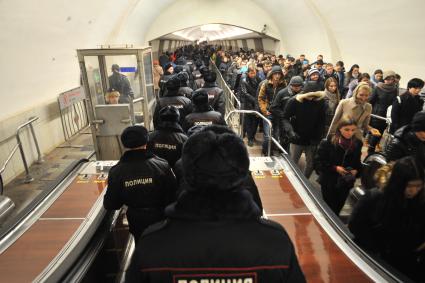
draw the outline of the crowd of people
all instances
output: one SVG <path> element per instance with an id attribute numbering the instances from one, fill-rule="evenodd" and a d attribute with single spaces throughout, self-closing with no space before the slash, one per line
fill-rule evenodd
<path id="1" fill-rule="evenodd" d="M 154 64 L 154 77 L 157 105 L 153 116 L 155 131 L 148 134 L 145 129 L 133 128 L 126 130 L 121 137 L 124 146 L 131 149 L 124 154 L 117 166 L 111 170 L 104 204 L 107 209 L 117 209 L 126 203 L 130 229 L 138 243 L 138 249 L 128 276 L 137 282 L 142 278 L 157 278 L 157 283 L 173 274 L 173 270 L 158 268 L 162 266 L 174 266 L 183 269 L 198 260 L 196 250 L 223 251 L 212 242 L 201 242 L 203 232 L 212 234 L 219 239 L 222 234 L 213 231 L 210 221 L 222 224 L 230 219 L 237 222 L 219 227 L 228 230 L 232 227 L 262 231 L 261 225 L 273 226 L 276 239 L 286 250 L 272 265 L 288 264 L 289 270 L 271 269 L 265 276 L 272 279 L 280 271 L 282 278 L 293 278 L 287 282 L 302 282 L 304 278 L 296 260 L 292 245 L 283 228 L 275 223 L 260 223 L 261 200 L 246 164 L 247 153 L 242 141 L 227 129 L 224 118 L 226 98 L 222 89 L 217 86 L 217 75 L 209 66 L 211 61 L 217 66 L 223 78 L 239 99 L 243 109 L 258 111 L 271 122 L 273 135 L 297 165 L 304 152 L 305 158 L 304 175 L 308 178 L 316 171 L 324 202 L 338 216 L 363 167 L 362 149 L 366 148 L 369 156 L 377 151 L 386 158 L 388 165 L 378 170 L 376 187 L 370 190 L 358 201 L 348 222 L 348 226 L 358 244 L 372 254 L 385 260 L 414 280 L 424 279 L 425 255 L 425 194 L 424 190 L 425 140 L 425 114 L 422 110 L 423 102 L 419 95 L 425 82 L 418 78 L 409 79 L 406 91 L 400 91 L 400 76 L 391 70 L 376 70 L 371 77 L 355 64 L 346 72 L 342 61 L 325 63 L 320 54 L 315 62 L 310 62 L 303 54 L 296 59 L 290 56 L 274 55 L 252 50 L 225 50 L 218 46 L 186 46 L 171 53 L 163 53 Z M 261 130 L 263 134 L 262 153 L 266 156 L 269 139 L 269 123 L 260 120 L 254 115 L 244 115 L 243 130 L 247 145 L 253 146 Z M 231 265 L 243 252 L 230 244 L 227 248 L 232 256 L 226 264 Z M 393 137 L 384 149 L 379 145 L 385 130 Z M 181 248 L 189 254 L 186 265 L 177 260 Z M 150 228 L 141 236 L 147 226 L 165 218 L 169 221 Z M 157 253 L 153 245 L 164 245 L 169 252 Z M 271 244 L 261 248 L 264 254 L 273 253 Z M 234 240 L 240 235 L 235 231 L 228 234 Z M 225 204 L 231 199 L 237 205 L 231 208 Z M 142 161 L 143 175 L 136 169 Z M 170 233 L 177 237 L 170 243 Z M 241 219 L 252 224 L 242 225 Z M 212 255 L 210 264 L 216 263 Z"/>

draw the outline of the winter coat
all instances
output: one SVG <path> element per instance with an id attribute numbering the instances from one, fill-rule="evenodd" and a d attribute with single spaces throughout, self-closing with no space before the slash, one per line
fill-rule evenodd
<path id="1" fill-rule="evenodd" d="M 369 101 L 372 106 L 372 114 L 374 114 L 382 117 L 386 117 L 388 107 L 392 105 L 394 100 L 398 94 L 397 88 L 393 87 L 389 87 L 383 83 L 379 83 L 373 91 Z M 387 126 L 385 121 L 372 118 L 370 124 L 372 127 L 379 128 L 384 128 Z"/>
<path id="2" fill-rule="evenodd" d="M 270 108 L 274 100 L 274 99 L 278 92 L 286 87 L 286 84 L 282 76 L 275 89 L 273 86 L 270 76 L 269 77 L 266 82 L 265 82 L 261 84 L 258 96 L 258 101 L 260 110 L 263 115 L 267 115 L 267 111 L 270 111 Z"/>
<path id="3" fill-rule="evenodd" d="M 177 90 L 172 91 L 168 91 L 165 96 L 159 98 L 156 105 L 154 112 L 153 118 L 153 122 L 155 129 L 159 125 L 160 121 L 160 117 L 159 112 L 163 107 L 171 105 L 175 106 L 179 110 L 180 118 L 180 125 L 184 120 L 186 115 L 191 113 L 193 109 L 191 100 L 185 96 L 179 95 Z"/>
<path id="4" fill-rule="evenodd" d="M 189 98 L 192 96 L 193 90 L 193 89 L 187 86 L 181 86 L 178 91 L 178 94 L 186 97 Z"/>
<path id="5" fill-rule="evenodd" d="M 323 92 L 310 92 L 312 93 L 299 94 L 289 100 L 285 108 L 283 116 L 283 121 L 285 132 L 287 132 L 291 143 L 299 145 L 318 145 L 322 137 L 325 125 L 326 111 L 326 104 L 323 98 L 324 98 Z"/>
<path id="6" fill-rule="evenodd" d="M 341 100 L 335 112 L 335 115 L 332 121 L 328 134 L 328 136 L 333 135 L 339 122 L 343 117 L 347 118 L 348 117 L 352 118 L 356 123 L 357 127 L 356 132 L 356 137 L 361 140 L 363 137 L 363 133 L 368 133 L 368 127 L 370 119 L 370 115 L 372 111 L 372 107 L 368 102 L 362 105 L 356 103 L 356 99 L 353 95 L 353 97 L 346 99 Z"/>
<path id="7" fill-rule="evenodd" d="M 220 113 L 224 116 L 225 114 L 225 99 L 223 90 L 217 86 L 218 85 L 214 82 L 205 82 L 202 88 L 196 90 L 193 94 L 200 92 L 209 94 L 208 95 L 208 102 L 211 107 L 216 111 Z"/>
<path id="8" fill-rule="evenodd" d="M 115 72 L 110 76 L 109 77 L 109 86 L 120 93 L 119 103 L 129 103 L 130 99 L 134 99 L 134 94 L 127 76 L 117 72 Z"/>
<path id="9" fill-rule="evenodd" d="M 241 86 L 241 101 L 243 105 L 243 109 L 250 110 L 255 110 L 257 107 L 258 101 L 256 95 L 257 90 L 259 85 L 261 81 L 257 76 L 253 78 L 252 79 L 247 76 L 242 77 Z"/>
<path id="10" fill-rule="evenodd" d="M 144 229 L 150 225 L 163 219 L 164 215 L 164 208 L 169 204 L 175 200 L 175 195 L 177 188 L 176 180 L 167 161 L 145 150 L 129 150 L 123 154 L 118 163 L 110 169 L 108 177 L 108 187 L 104 199 L 103 206 L 108 210 L 118 210 L 124 205 L 128 205 L 127 216 L 130 232 L 136 237 L 140 236 Z"/>
<path id="11" fill-rule="evenodd" d="M 270 108 L 270 112 L 274 115 L 272 116 L 281 120 L 283 119 L 283 116 L 285 108 L 289 100 L 296 95 L 292 90 L 290 86 L 288 86 L 278 92 Z"/>
<path id="12" fill-rule="evenodd" d="M 159 90 L 160 89 L 160 85 L 159 85 L 161 77 L 163 74 L 164 73 L 162 67 L 158 65 L 154 65 L 153 67 L 153 71 L 154 87 L 155 90 Z"/>
<path id="13" fill-rule="evenodd" d="M 367 192 L 356 204 L 350 217 L 348 227 L 355 237 L 355 241 L 364 249 L 377 255 L 394 267 L 415 281 L 420 282 L 420 278 L 425 278 L 424 264 L 425 251 L 417 251 L 417 248 L 424 242 L 425 236 L 425 205 L 422 194 L 413 199 L 403 199 L 399 205 L 390 202 L 383 192 L 374 189 Z M 420 257 L 422 261 L 418 260 Z"/>
<path id="14" fill-rule="evenodd" d="M 394 161 L 406 156 L 413 156 L 417 158 L 424 166 L 425 164 L 425 143 L 419 140 L 411 129 L 409 125 L 408 126 L 404 126 L 397 130 L 394 135 L 394 139 L 389 143 L 385 149 L 385 154 L 387 161 Z"/>
<path id="15" fill-rule="evenodd" d="M 319 175 L 320 183 L 327 184 L 331 180 L 335 180 L 335 184 L 339 175 L 336 170 L 336 166 L 341 166 L 345 168 L 351 167 L 359 172 L 361 171 L 361 156 L 362 142 L 356 138 L 351 139 L 353 144 L 351 149 L 347 150 L 343 149 L 340 145 L 336 145 L 332 143 L 330 136 L 328 139 L 322 140 L 318 147 L 314 160 L 314 167 L 316 171 Z"/>
<path id="16" fill-rule="evenodd" d="M 398 129 L 404 126 L 409 124 L 412 120 L 414 115 L 418 112 L 422 110 L 424 102 L 419 96 L 420 95 L 412 96 L 407 90 L 406 92 L 393 101 L 391 113 L 391 118 L 392 122 L 390 132 L 393 133 Z"/>
<path id="17" fill-rule="evenodd" d="M 126 282 L 172 282 L 176 279 L 186 282 L 213 282 L 235 280 L 263 283 L 270 282 L 306 282 L 298 263 L 293 245 L 284 228 L 276 222 L 260 218 L 261 212 L 253 201 L 250 193 L 245 190 L 236 190 L 211 196 L 207 196 L 194 192 L 183 191 L 176 203 L 168 207 L 166 211 L 168 219 L 149 228 L 143 235 L 133 257 L 126 275 Z M 255 245 L 255 249 L 247 248 Z"/>
<path id="18" fill-rule="evenodd" d="M 182 126 L 183 130 L 187 133 L 187 132 L 192 126 L 197 125 L 210 125 L 215 124 L 222 125 L 226 125 L 226 123 L 222 115 L 218 112 L 213 110 L 212 107 L 207 105 L 207 106 L 199 108 L 195 107 L 193 112 L 185 117 L 184 122 L 183 120 Z"/>
<path id="19" fill-rule="evenodd" d="M 155 131 L 150 133 L 149 134 L 147 149 L 152 152 L 156 155 L 168 161 L 169 165 L 174 168 L 175 163 L 181 156 L 183 145 L 186 141 L 188 139 L 180 125 L 176 123 L 165 121 L 167 122 L 161 122 Z"/>

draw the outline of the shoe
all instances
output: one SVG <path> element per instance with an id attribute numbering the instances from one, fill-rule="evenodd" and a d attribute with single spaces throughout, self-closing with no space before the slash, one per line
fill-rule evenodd
<path id="1" fill-rule="evenodd" d="M 253 140 L 248 140 L 248 146 L 251 147 L 255 144 L 254 143 Z"/>

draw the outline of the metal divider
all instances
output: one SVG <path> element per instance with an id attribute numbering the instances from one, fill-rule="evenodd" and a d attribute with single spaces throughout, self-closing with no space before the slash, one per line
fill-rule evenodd
<path id="1" fill-rule="evenodd" d="M 216 65 L 211 61 L 212 70 L 217 74 L 217 79 L 216 81 L 219 87 L 223 90 L 225 97 L 225 112 L 230 119 L 232 120 L 226 121 L 231 128 L 241 136 L 243 133 L 242 129 L 243 119 L 242 112 L 236 112 L 241 115 L 228 115 L 233 111 L 241 109 L 241 104 L 240 102 L 233 92 L 229 87 L 222 76 Z"/>
<path id="2" fill-rule="evenodd" d="M 65 141 L 69 141 L 73 137 L 89 126 L 89 122 L 85 100 L 85 95 L 82 87 L 78 87 L 60 94 L 58 97 L 58 103 Z"/>
<path id="3" fill-rule="evenodd" d="M 243 133 L 243 115 L 246 114 L 251 115 L 255 115 L 259 117 L 264 121 L 269 124 L 270 128 L 268 147 L 268 156 L 272 155 L 271 154 L 271 143 L 273 142 L 278 149 L 284 154 L 288 154 L 285 150 L 276 139 L 272 137 L 272 132 L 273 130 L 271 121 L 265 117 L 257 111 L 249 110 L 241 110 L 241 103 L 233 92 L 228 86 L 214 62 L 211 60 L 212 69 L 217 75 L 217 79 L 216 81 L 219 87 L 223 89 L 225 97 L 225 109 L 226 115 L 225 119 L 228 125 L 237 133 L 242 137 Z"/>
<path id="4" fill-rule="evenodd" d="M 8 139 L 12 138 L 16 138 L 17 143 L 11 151 L 4 164 L 0 170 L 0 176 L 5 171 L 6 167 L 18 149 L 19 149 L 23 164 L 25 169 L 26 175 L 24 182 L 29 183 L 34 180 L 30 174 L 29 170 L 29 166 L 25 155 L 20 136 L 21 131 L 28 126 L 30 128 L 30 132 L 34 142 L 38 156 L 36 163 L 42 163 L 43 161 L 41 153 L 32 123 L 38 120 L 38 117 L 32 117 L 25 123 L 21 125 L 17 128 L 16 134 Z"/>
<path id="5" fill-rule="evenodd" d="M 382 149 L 385 149 L 387 145 L 391 142 L 394 137 L 390 132 L 391 123 L 392 123 L 391 119 L 373 114 L 371 114 L 371 117 L 374 118 L 378 120 L 385 121 L 387 125 L 387 126 L 382 134 L 381 142 L 382 144 Z"/>

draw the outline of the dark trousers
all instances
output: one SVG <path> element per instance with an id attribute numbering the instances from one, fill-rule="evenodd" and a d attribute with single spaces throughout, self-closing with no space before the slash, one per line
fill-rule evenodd
<path id="1" fill-rule="evenodd" d="M 244 114 L 244 133 L 246 132 L 249 141 L 250 140 L 254 140 L 257 130 L 259 122 L 259 119 L 253 114 Z"/>
<path id="2" fill-rule="evenodd" d="M 321 191 L 323 199 L 325 202 L 337 216 L 338 216 L 343 207 L 348 196 L 351 188 L 347 187 L 348 186 L 337 187 L 337 182 L 338 176 L 328 176 L 328 178 L 325 177 L 321 182 Z"/>

